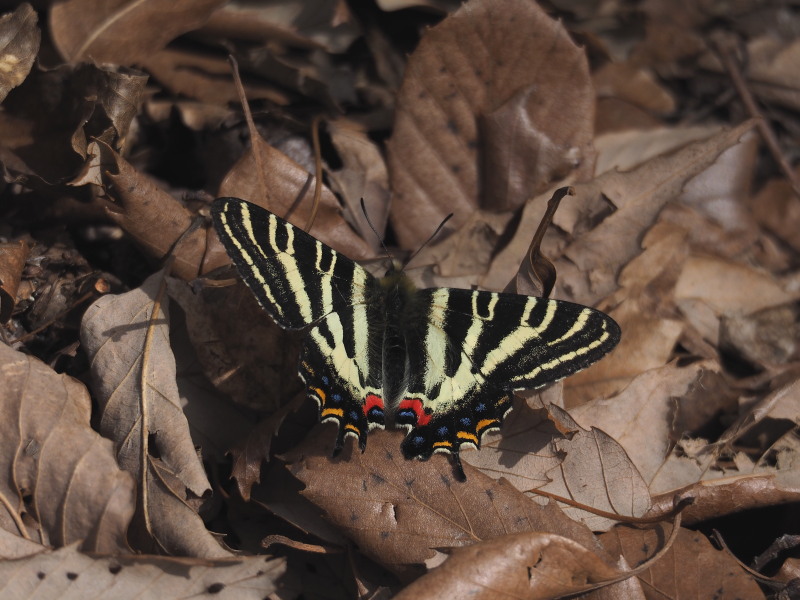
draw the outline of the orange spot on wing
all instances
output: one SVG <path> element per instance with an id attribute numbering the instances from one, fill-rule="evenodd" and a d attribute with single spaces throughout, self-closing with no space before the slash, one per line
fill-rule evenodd
<path id="1" fill-rule="evenodd" d="M 496 426 L 499 422 L 495 419 L 483 419 L 478 422 L 476 429 L 479 432 L 488 427 Z"/>
<path id="2" fill-rule="evenodd" d="M 441 447 L 445 447 L 449 448 L 453 446 L 451 442 L 443 441 L 438 441 L 440 442 L 436 442 L 433 444 L 433 448 Z"/>
<path id="3" fill-rule="evenodd" d="M 331 416 L 336 416 L 342 419 L 343 415 L 343 409 L 328 408 L 323 410 L 321 414 L 322 417 Z"/>
<path id="4" fill-rule="evenodd" d="M 346 430 L 352 431 L 359 435 L 360 437 L 361 432 L 359 428 L 352 424 L 346 424 L 344 428 Z"/>
<path id="5" fill-rule="evenodd" d="M 478 443 L 478 439 L 475 435 L 465 431 L 461 431 L 457 432 L 457 438 L 471 441 L 477 445 Z"/>

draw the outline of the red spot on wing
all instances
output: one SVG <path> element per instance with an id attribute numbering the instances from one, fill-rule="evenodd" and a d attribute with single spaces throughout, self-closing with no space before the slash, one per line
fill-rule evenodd
<path id="1" fill-rule="evenodd" d="M 382 412 L 384 409 L 384 404 L 382 398 L 374 394 L 368 394 L 366 397 L 364 407 L 364 411 L 365 417 L 369 412 L 373 407 L 379 408 Z"/>
<path id="2" fill-rule="evenodd" d="M 401 401 L 397 410 L 412 410 L 416 416 L 418 426 L 423 426 L 428 424 L 431 419 L 431 415 L 426 414 L 423 408 L 422 400 L 415 398 L 413 399 L 407 398 Z"/>

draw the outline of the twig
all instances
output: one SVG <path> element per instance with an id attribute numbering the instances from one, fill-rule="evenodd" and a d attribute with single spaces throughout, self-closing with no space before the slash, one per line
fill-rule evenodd
<path id="1" fill-rule="evenodd" d="M 734 87 L 741 98 L 745 108 L 751 117 L 758 118 L 757 127 L 769 150 L 781 170 L 790 182 L 795 195 L 800 199 L 800 182 L 785 157 L 781 149 L 776 136 L 767 119 L 762 115 L 739 67 L 728 47 L 721 40 L 712 40 L 713 45 L 723 66 L 727 70 Z"/>

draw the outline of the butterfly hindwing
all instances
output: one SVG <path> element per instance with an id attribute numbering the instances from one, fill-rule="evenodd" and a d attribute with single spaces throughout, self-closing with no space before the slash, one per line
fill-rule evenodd
<path id="1" fill-rule="evenodd" d="M 345 437 L 354 436 L 364 446 L 368 428 L 383 425 L 383 401 L 381 395 L 381 353 L 370 342 L 380 336 L 374 308 L 369 299 L 377 292 L 377 280 L 354 262 L 293 225 L 260 207 L 235 198 L 219 198 L 212 204 L 212 213 L 219 236 L 241 275 L 260 303 L 281 327 L 292 329 L 307 329 L 300 370 L 310 396 L 319 403 L 321 420 L 338 422 L 339 430 L 336 448 L 340 450 Z"/>
<path id="2" fill-rule="evenodd" d="M 461 445 L 479 447 L 482 434 L 499 427 L 511 404 L 511 393 L 515 390 L 537 388 L 565 377 L 584 368 L 604 355 L 619 341 L 619 329 L 615 322 L 602 312 L 568 302 L 509 294 L 455 289 L 436 288 L 418 291 L 418 301 L 425 307 L 426 321 L 422 329 L 413 332 L 409 341 L 409 386 L 399 405 L 396 421 L 411 428 L 402 448 L 405 456 L 425 458 L 435 451 L 457 452 Z"/>

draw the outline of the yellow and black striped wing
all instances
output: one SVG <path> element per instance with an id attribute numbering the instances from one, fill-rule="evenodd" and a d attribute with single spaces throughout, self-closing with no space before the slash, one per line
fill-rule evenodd
<path id="1" fill-rule="evenodd" d="M 516 295 L 456 289 L 435 288 L 418 291 L 418 301 L 427 315 L 425 322 L 408 330 L 407 341 L 410 365 L 407 389 L 399 404 L 395 421 L 411 430 L 402 445 L 405 456 L 425 458 L 435 451 L 457 452 L 461 445 L 479 447 L 481 436 L 488 431 L 498 428 L 511 405 L 511 391 L 533 389 L 561 379 L 590 365 L 611 350 L 619 342 L 620 332 L 616 322 L 600 311 L 568 302 Z"/>
<path id="2" fill-rule="evenodd" d="M 381 394 L 381 352 L 372 342 L 382 339 L 381 318 L 370 298 L 377 294 L 377 280 L 363 268 L 300 229 L 260 207 L 236 198 L 219 198 L 212 205 L 211 212 L 218 235 L 241 275 L 260 303 L 280 326 L 290 329 L 307 329 L 300 369 L 308 394 L 319 403 L 321 420 L 335 422 L 340 426 L 336 448 L 340 450 L 346 436 L 355 436 L 363 447 L 369 427 L 383 426 L 383 402 Z"/>

